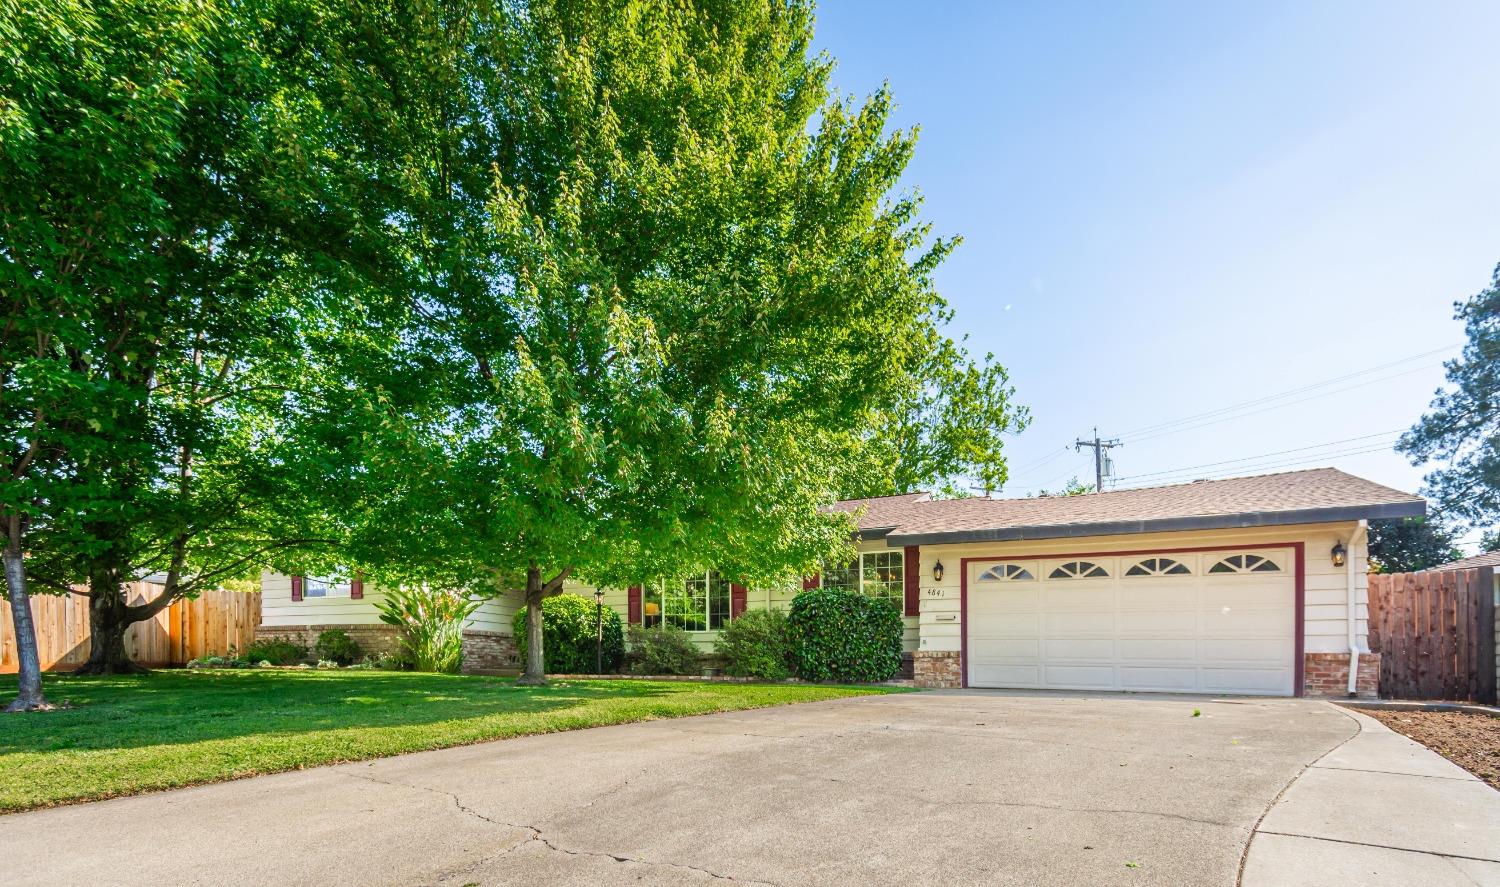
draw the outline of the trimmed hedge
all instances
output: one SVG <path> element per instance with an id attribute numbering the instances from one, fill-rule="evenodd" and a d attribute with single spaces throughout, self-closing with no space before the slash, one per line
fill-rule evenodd
<path id="1" fill-rule="evenodd" d="M 332 661 L 345 666 L 352 664 L 359 658 L 362 652 L 358 643 L 342 629 L 330 629 L 320 633 L 315 641 L 314 649 L 320 661 Z"/>
<path id="2" fill-rule="evenodd" d="M 592 598 L 574 594 L 560 594 L 542 599 L 544 671 L 555 674 L 590 674 L 596 671 L 596 640 L 598 605 Z M 619 614 L 606 606 L 603 610 L 602 666 L 605 674 L 620 670 L 624 655 L 624 640 Z M 513 617 L 513 632 L 521 662 L 525 662 L 527 654 L 526 610 L 523 606 Z"/>
<path id="3" fill-rule="evenodd" d="M 716 642 L 715 652 L 726 660 L 726 673 L 733 676 L 758 678 L 771 681 L 783 681 L 791 675 L 793 665 L 791 636 L 786 614 L 779 610 L 750 610 L 733 619 L 725 625 Z"/>
<path id="4" fill-rule="evenodd" d="M 238 658 L 253 663 L 268 661 L 275 665 L 290 665 L 298 663 L 307 656 L 306 648 L 287 637 L 272 637 L 253 641 L 241 652 Z"/>
<path id="5" fill-rule="evenodd" d="M 632 672 L 642 675 L 681 675 L 696 674 L 701 671 L 701 657 L 696 646 L 687 632 L 672 626 L 663 625 L 647 628 L 632 624 L 629 631 L 632 656 L 635 660 Z"/>
<path id="6" fill-rule="evenodd" d="M 809 681 L 870 682 L 889 680 L 899 672 L 903 625 L 901 613 L 888 602 L 849 591 L 829 589 L 815 589 L 800 593 L 793 599 L 788 617 L 795 667 L 799 676 Z"/>

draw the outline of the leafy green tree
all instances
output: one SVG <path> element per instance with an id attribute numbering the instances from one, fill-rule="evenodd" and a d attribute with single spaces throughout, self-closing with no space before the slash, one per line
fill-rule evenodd
<path id="1" fill-rule="evenodd" d="M 1095 485 L 1082 482 L 1075 475 L 1061 488 L 1055 491 L 1043 489 L 1038 490 L 1037 496 L 1059 496 L 1066 497 L 1090 494 L 1096 492 Z"/>
<path id="2" fill-rule="evenodd" d="M 935 323 L 906 373 L 903 390 L 891 406 L 875 412 L 853 437 L 840 482 L 841 498 L 860 498 L 933 490 L 950 497 L 970 495 L 970 484 L 987 490 L 1001 490 L 1009 474 L 1003 450 L 1005 434 L 1021 432 L 1029 422 L 1029 411 L 1013 403 L 1014 389 L 1005 370 L 989 353 L 981 360 L 973 359 L 962 345 L 943 335 Z M 936 321 L 945 324 L 952 314 L 944 309 Z"/>
<path id="3" fill-rule="evenodd" d="M 828 97 L 829 59 L 810 53 L 811 4 L 741 1 L 688 6 L 662 1 L 621 5 L 539 2 L 445 17 L 432 45 L 451 48 L 432 97 L 430 147 L 414 157 L 408 177 L 426 186 L 404 229 L 420 282 L 400 372 L 355 386 L 377 398 L 416 390 L 432 396 L 378 430 L 365 521 L 353 536 L 358 560 L 381 572 L 450 573 L 451 582 L 475 589 L 525 588 L 528 683 L 544 680 L 540 604 L 572 574 L 615 587 L 711 565 L 740 580 L 791 580 L 847 545 L 847 516 L 826 513 L 850 425 L 895 405 L 941 308 L 929 275 L 950 248 L 918 222 L 916 197 L 891 193 L 914 148 L 911 133 L 886 131 L 891 100 L 883 89 L 862 104 Z M 413 527 L 421 548 L 388 532 L 392 524 Z"/>
<path id="4" fill-rule="evenodd" d="M 1454 543 L 1457 533 L 1437 520 L 1422 518 L 1404 518 L 1370 521 L 1368 548 L 1370 561 L 1381 573 L 1413 572 L 1428 569 L 1462 558 L 1463 554 Z"/>
<path id="5" fill-rule="evenodd" d="M 1428 411 L 1398 442 L 1397 448 L 1418 465 L 1435 461 L 1444 463 L 1426 476 L 1426 493 L 1434 500 L 1435 512 L 1453 521 L 1482 526 L 1494 524 L 1500 517 L 1500 267 L 1496 268 L 1489 287 L 1463 302 L 1457 303 L 1455 317 L 1464 323 L 1468 340 L 1461 356 L 1446 363 L 1447 388 L 1438 392 Z"/>
<path id="6" fill-rule="evenodd" d="M 319 486 L 333 489 L 357 429 L 324 423 L 332 415 L 323 367 L 369 346 L 379 290 L 367 284 L 390 263 L 381 231 L 393 202 L 373 181 L 382 157 L 356 151 L 380 131 L 382 90 L 370 82 L 371 59 L 352 58 L 371 11 L 331 17 L 312 2 L 65 1 L 11 4 L 0 15 L 0 40 L 9 56 L 0 71 L 0 286 L 6 294 L 0 352 L 8 465 L 0 505 L 33 587 L 62 594 L 81 581 L 89 597 L 92 647 L 84 672 L 132 671 L 122 643 L 126 627 L 224 578 L 236 578 L 277 550 L 335 539 L 304 490 Z M 124 584 L 149 573 L 164 573 L 165 592 L 149 602 L 126 601 Z M 388 141 L 405 129 L 391 123 Z"/>
<path id="7" fill-rule="evenodd" d="M 1479 548 L 1480 552 L 1485 553 L 1500 551 L 1500 528 L 1491 528 L 1482 534 L 1479 544 Z"/>

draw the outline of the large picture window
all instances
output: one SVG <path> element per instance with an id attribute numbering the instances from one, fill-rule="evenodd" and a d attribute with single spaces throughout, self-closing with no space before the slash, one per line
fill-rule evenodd
<path id="1" fill-rule="evenodd" d="M 721 629 L 730 620 L 731 583 L 712 570 L 677 581 L 659 581 L 645 584 L 642 589 L 642 621 L 647 628 L 664 624 L 690 632 L 713 631 Z"/>
<path id="2" fill-rule="evenodd" d="M 861 592 L 872 597 L 888 601 L 898 608 L 903 607 L 904 595 L 904 556 L 901 550 L 865 552 L 857 559 L 846 566 L 825 566 L 820 583 L 822 587 Z"/>

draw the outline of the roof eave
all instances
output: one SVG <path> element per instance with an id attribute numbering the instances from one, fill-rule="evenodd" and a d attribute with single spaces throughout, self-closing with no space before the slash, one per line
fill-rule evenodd
<path id="1" fill-rule="evenodd" d="M 884 536 L 887 546 L 954 544 L 978 542 L 1004 542 L 1079 537 L 1242 528 L 1425 516 L 1426 501 L 1411 502 L 1207 515 L 1133 521 L 1027 526 L 921 533 L 887 532 Z"/>

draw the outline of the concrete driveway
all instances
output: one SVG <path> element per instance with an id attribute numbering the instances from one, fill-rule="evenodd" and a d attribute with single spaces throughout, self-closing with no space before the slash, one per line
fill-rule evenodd
<path id="1" fill-rule="evenodd" d="M 6 884 L 406 885 L 763 883 L 768 884 L 1106 884 L 1233 885 L 1251 832 L 1274 799 L 1304 767 L 1359 731 L 1355 721 L 1331 705 L 1301 701 L 956 691 L 841 700 L 525 738 L 0 818 Z"/>

